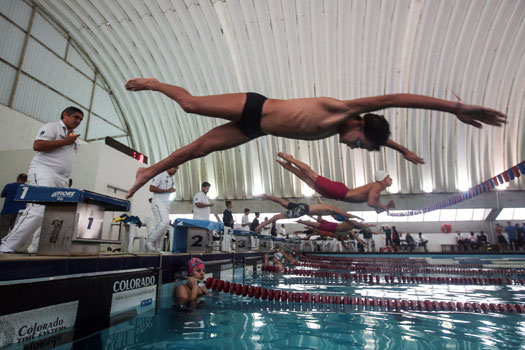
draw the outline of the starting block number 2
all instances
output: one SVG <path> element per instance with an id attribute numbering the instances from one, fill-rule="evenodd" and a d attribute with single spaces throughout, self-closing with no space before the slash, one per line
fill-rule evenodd
<path id="1" fill-rule="evenodd" d="M 193 247 L 202 247 L 202 245 L 201 243 L 204 239 L 204 237 L 200 235 L 195 235 L 191 238 L 195 241 L 190 245 Z"/>

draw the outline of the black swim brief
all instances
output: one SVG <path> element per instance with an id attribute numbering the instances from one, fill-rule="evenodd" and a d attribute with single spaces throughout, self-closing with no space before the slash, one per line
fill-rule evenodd
<path id="1" fill-rule="evenodd" d="M 288 206 L 287 207 L 288 211 L 285 213 L 285 217 L 288 218 L 298 218 L 304 215 L 308 215 L 309 213 L 309 205 L 305 203 L 295 203 L 289 202 Z"/>
<path id="2" fill-rule="evenodd" d="M 246 100 L 241 117 L 237 124 L 241 132 L 249 138 L 254 139 L 266 135 L 261 129 L 261 122 L 263 105 L 267 98 L 264 96 L 257 93 L 247 92 Z"/>

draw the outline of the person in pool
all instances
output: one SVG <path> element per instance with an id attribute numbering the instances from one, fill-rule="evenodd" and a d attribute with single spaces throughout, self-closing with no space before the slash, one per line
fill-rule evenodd
<path id="1" fill-rule="evenodd" d="M 205 266 L 202 260 L 198 258 L 193 258 L 188 261 L 188 283 L 179 285 L 175 290 L 174 295 L 174 300 L 176 304 L 181 305 L 192 303 L 196 302 L 198 298 L 208 294 L 205 286 L 199 286 L 198 283 L 204 281 L 205 273 Z"/>
<path id="2" fill-rule="evenodd" d="M 339 134 L 339 142 L 347 145 L 352 148 L 362 148 L 370 151 L 377 150 L 383 145 L 399 151 L 410 161 L 418 164 L 424 162 L 421 158 L 389 139 L 390 133 L 389 124 L 384 117 L 369 112 L 395 107 L 413 108 L 442 111 L 454 114 L 461 121 L 479 128 L 484 123 L 497 126 L 504 124 L 506 115 L 496 110 L 414 94 L 393 94 L 348 100 L 339 100 L 334 98 L 324 97 L 290 99 L 286 100 L 269 98 L 254 92 L 199 96 L 194 96 L 181 87 L 160 82 L 153 78 L 134 78 L 125 82 L 125 89 L 132 91 L 158 91 L 178 103 L 185 112 L 223 119 L 229 122 L 214 128 L 191 143 L 175 151 L 166 158 L 147 168 L 141 168 L 137 170 L 135 182 L 125 197 L 129 198 L 150 179 L 163 171 L 193 159 L 203 157 L 213 152 L 225 150 L 241 145 L 263 135 L 270 135 L 292 139 L 311 140 L 318 140 Z"/>
<path id="3" fill-rule="evenodd" d="M 292 265 L 295 265 L 298 259 L 303 256 L 301 253 L 297 252 L 292 252 L 294 253 L 296 257 L 293 256 L 284 251 L 279 249 L 278 251 L 273 254 L 272 259 L 273 266 L 277 266 L 279 270 L 279 271 L 276 272 L 282 272 L 283 270 L 283 262 L 287 262 Z M 265 254 L 265 259 L 264 264 L 266 265 L 270 265 L 269 262 L 269 258 L 268 254 Z"/>

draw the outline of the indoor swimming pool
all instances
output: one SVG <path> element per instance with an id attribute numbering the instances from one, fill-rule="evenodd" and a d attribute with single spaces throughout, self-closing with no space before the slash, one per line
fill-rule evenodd
<path id="1" fill-rule="evenodd" d="M 245 349 L 457 349 L 525 348 L 525 317 L 523 313 L 509 312 L 459 311 L 398 309 L 372 305 L 338 304 L 265 300 L 210 290 L 210 295 L 202 300 L 194 310 L 174 306 L 171 298 L 166 297 L 161 300 L 159 307 L 73 343 L 62 345 L 60 349 Z M 234 282 L 269 289 L 298 293 L 316 293 L 329 296 L 351 296 L 365 300 L 423 300 L 483 304 L 525 304 L 525 285 L 519 283 L 525 276 L 521 274 L 507 273 L 500 275 L 492 274 L 502 268 L 522 273 L 525 266 L 525 258 L 514 257 L 470 256 L 459 258 L 444 256 L 406 258 L 378 256 L 347 256 L 337 256 L 339 264 L 328 270 L 311 267 L 295 267 L 302 270 L 338 272 L 338 277 L 313 277 L 295 273 L 279 274 L 264 272 L 246 277 L 242 272 L 234 274 Z M 399 284 L 396 273 L 393 281 L 386 282 L 384 278 L 397 268 L 404 268 L 403 276 L 415 275 L 423 278 L 410 283 L 410 278 Z M 373 271 L 374 281 L 353 279 L 352 275 L 366 271 Z M 462 282 L 446 283 L 445 278 L 463 278 Z M 441 280 L 426 281 L 423 277 L 442 277 Z M 411 273 L 424 268 L 433 273 Z M 389 268 L 391 272 L 385 274 L 377 270 Z M 350 278 L 343 278 L 342 273 L 350 273 Z M 502 285 L 497 282 L 497 277 L 502 278 Z M 486 277 L 478 272 L 486 272 Z M 329 259 L 337 258 L 332 254 Z"/>

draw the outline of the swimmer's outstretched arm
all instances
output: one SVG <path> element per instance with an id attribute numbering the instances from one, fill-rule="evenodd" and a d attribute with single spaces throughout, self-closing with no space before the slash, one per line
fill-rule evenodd
<path id="1" fill-rule="evenodd" d="M 385 146 L 397 151 L 403 155 L 405 159 L 417 165 L 420 164 L 425 164 L 424 159 L 420 157 L 415 153 L 411 151 L 405 147 L 397 143 L 390 139 L 389 138 L 385 144 Z"/>
<path id="2" fill-rule="evenodd" d="M 388 203 L 387 205 L 383 205 L 379 199 L 381 190 L 378 186 L 373 186 L 371 190 L 369 192 L 367 201 L 367 205 L 375 209 L 376 213 L 380 213 L 384 211 L 388 211 L 387 212 L 391 209 L 395 208 L 395 204 L 393 200 Z"/>
<path id="3" fill-rule="evenodd" d="M 444 100 L 422 95 L 410 94 L 389 94 L 389 95 L 370 97 L 344 101 L 351 114 L 360 114 L 388 108 L 398 107 L 433 110 L 447 112 L 455 115 L 460 121 L 478 128 L 482 128 L 482 123 L 496 126 L 500 126 L 506 122 L 506 115 L 496 110 L 474 105 L 462 104 L 463 103 Z"/>

